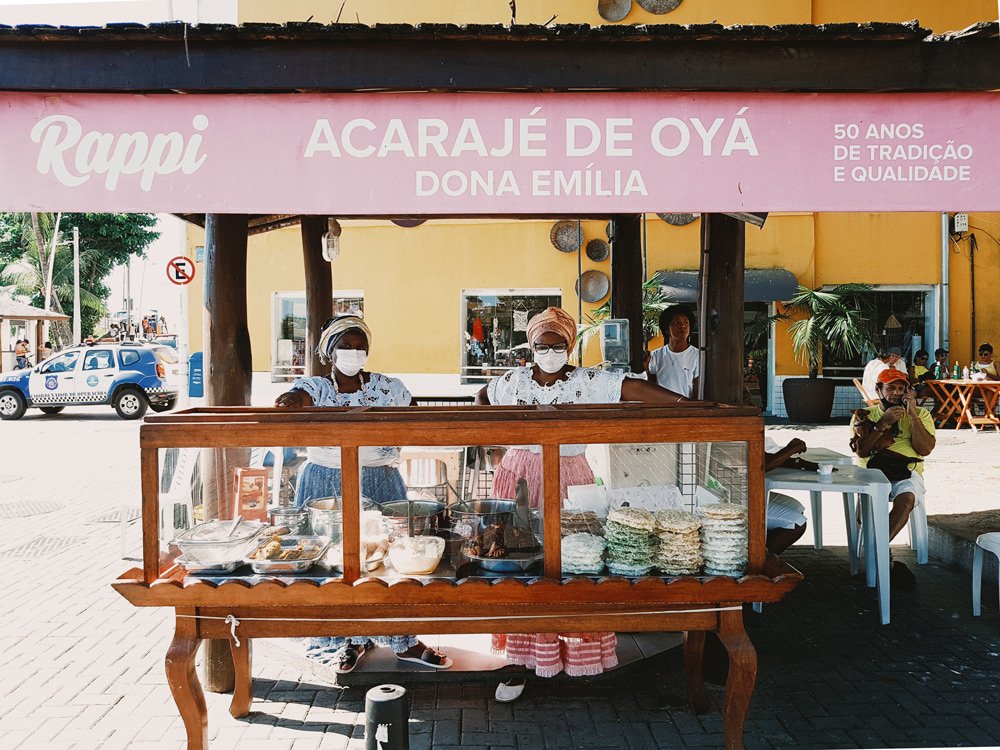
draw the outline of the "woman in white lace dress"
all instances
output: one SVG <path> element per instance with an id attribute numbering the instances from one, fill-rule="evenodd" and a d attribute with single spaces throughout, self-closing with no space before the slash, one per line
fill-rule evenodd
<path id="1" fill-rule="evenodd" d="M 493 380 L 478 393 L 477 403 L 485 405 L 580 404 L 597 404 L 633 401 L 652 403 L 679 403 L 689 399 L 641 379 L 626 377 L 624 373 L 568 365 L 568 356 L 576 343 L 576 321 L 561 308 L 550 307 L 529 320 L 527 335 L 534 357 L 534 365 L 514 368 Z M 493 634 L 493 649 L 505 654 L 510 662 L 534 669 L 539 676 L 548 677 L 563 671 L 572 676 L 597 674 L 617 664 L 615 634 L 606 633 L 583 633 Z M 513 446 L 504 456 L 495 474 L 492 497 L 513 499 L 518 478 L 526 478 L 532 507 L 540 507 L 542 494 L 542 458 L 538 446 Z M 594 475 L 584 455 L 585 445 L 563 445 L 560 450 L 560 479 L 561 497 L 567 497 L 567 486 L 594 483 Z"/>
<path id="2" fill-rule="evenodd" d="M 323 363 L 333 363 L 330 376 L 314 376 L 297 380 L 289 391 L 278 396 L 275 407 L 408 406 L 412 396 L 399 379 L 363 370 L 371 343 L 371 332 L 361 318 L 350 314 L 327 320 L 320 338 L 318 352 Z M 324 664 L 332 662 L 336 673 L 351 672 L 367 650 L 377 645 L 388 645 L 400 660 L 419 663 L 440 670 L 451 666 L 451 659 L 421 643 L 414 635 L 373 637 L 311 637 L 307 656 Z M 363 447 L 358 452 L 361 465 L 361 495 L 379 505 L 406 498 L 406 486 L 398 470 L 399 456 L 397 447 Z M 299 471 L 294 504 L 300 507 L 317 497 L 342 495 L 341 452 L 339 447 L 309 447 L 307 451 L 307 461 Z"/>

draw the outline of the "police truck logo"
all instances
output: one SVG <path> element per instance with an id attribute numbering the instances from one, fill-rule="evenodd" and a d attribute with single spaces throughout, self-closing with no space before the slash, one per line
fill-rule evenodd
<path id="1" fill-rule="evenodd" d="M 87 385 L 91 387 L 96 387 L 98 383 L 98 377 L 95 375 L 89 375 L 86 381 Z"/>
<path id="2" fill-rule="evenodd" d="M 48 375 L 45 379 L 45 385 L 46 389 L 51 390 L 55 390 L 58 386 L 58 377 L 55 375 Z"/>

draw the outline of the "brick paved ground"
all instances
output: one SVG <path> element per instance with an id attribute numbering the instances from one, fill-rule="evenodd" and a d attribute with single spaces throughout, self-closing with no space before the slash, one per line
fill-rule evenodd
<path id="1" fill-rule="evenodd" d="M 107 585 L 131 563 L 120 560 L 118 525 L 90 522 L 123 504 L 138 505 L 137 426 L 96 410 L 77 409 L 54 418 L 33 414 L 20 421 L 0 423 L 0 516 L 5 520 L 0 545 L 6 587 L 0 606 L 0 748 L 171 748 L 183 748 L 183 729 L 166 686 L 162 665 L 172 628 L 168 612 L 133 609 Z M 934 564 L 918 569 L 918 590 L 893 593 L 891 626 L 877 626 L 874 592 L 849 576 L 843 547 L 819 551 L 798 545 L 785 556 L 806 574 L 806 582 L 787 600 L 746 619 L 760 658 L 759 677 L 745 736 L 749 748 L 988 746 L 1000 744 L 1000 629 L 995 591 L 984 592 L 984 618 L 972 619 L 968 576 Z M 722 728 L 718 711 L 697 718 L 685 705 L 681 656 L 675 651 L 599 679 L 532 681 L 519 703 L 498 706 L 492 699 L 494 682 L 434 684 L 433 678 L 412 689 L 411 748 L 596 748 L 719 747 Z M 244 721 L 230 718 L 227 695 L 208 695 L 211 749 L 363 748 L 363 688 L 341 689 L 281 659 L 256 659 L 254 712 Z M 964 485 L 950 485 L 951 495 L 981 498 L 989 492 L 971 465 Z M 1000 436 L 974 437 L 976 453 L 996 455 Z M 44 508 L 22 507 L 25 500 L 65 506 L 39 515 L 14 515 Z M 909 552 L 898 548 L 900 558 L 913 562 Z M 709 691 L 718 705 L 722 688 Z M 830 520 L 831 533 L 843 525 Z"/>

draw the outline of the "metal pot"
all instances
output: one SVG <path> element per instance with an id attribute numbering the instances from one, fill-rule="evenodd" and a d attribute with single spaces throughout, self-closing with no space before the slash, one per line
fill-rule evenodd
<path id="1" fill-rule="evenodd" d="M 317 498 L 307 504 L 311 529 L 313 534 L 328 537 L 334 542 L 340 541 L 342 537 L 343 517 L 341 497 L 332 496 L 324 498 Z M 367 498 L 362 497 L 362 510 L 377 509 L 377 505 Z"/>
<path id="2" fill-rule="evenodd" d="M 387 529 L 391 538 L 414 535 L 426 534 L 446 526 L 445 513 L 446 506 L 442 502 L 427 500 L 420 500 L 408 501 L 404 500 L 387 503 L 381 506 L 382 513 L 386 520 Z"/>
<path id="3" fill-rule="evenodd" d="M 449 510 L 453 531 L 467 538 L 471 538 L 484 528 L 494 523 L 503 522 L 509 524 L 514 524 L 515 500 L 488 498 L 474 501 L 465 501 L 453 504 Z M 541 521 L 537 510 L 530 510 L 532 532 L 541 533 Z"/>

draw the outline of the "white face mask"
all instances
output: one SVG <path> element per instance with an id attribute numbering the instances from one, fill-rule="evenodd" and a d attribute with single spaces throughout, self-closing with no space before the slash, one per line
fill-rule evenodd
<path id="1" fill-rule="evenodd" d="M 358 349 L 334 349 L 334 364 L 337 370 L 348 376 L 353 376 L 362 370 L 366 362 L 368 354 L 366 351 Z"/>
<path id="2" fill-rule="evenodd" d="M 552 350 L 542 353 L 534 352 L 534 360 L 541 370 L 549 374 L 557 373 L 568 363 L 568 351 L 564 352 L 558 352 Z"/>

